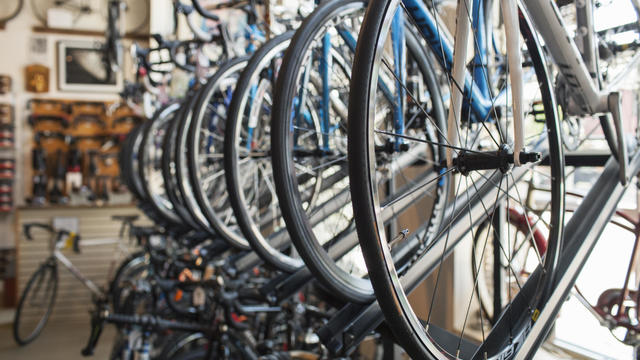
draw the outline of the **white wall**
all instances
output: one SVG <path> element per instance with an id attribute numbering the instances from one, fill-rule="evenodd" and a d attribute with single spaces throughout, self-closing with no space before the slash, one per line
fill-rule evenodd
<path id="1" fill-rule="evenodd" d="M 17 163 L 16 178 L 14 184 L 14 202 L 17 206 L 24 205 L 24 194 L 30 192 L 31 178 L 24 178 L 25 167 L 30 167 L 30 155 L 32 135 L 26 121 L 26 105 L 28 100 L 35 97 L 42 98 L 60 98 L 76 100 L 90 100 L 109 101 L 118 100 L 118 95 L 114 93 L 62 92 L 58 90 L 56 66 L 57 42 L 61 40 L 104 40 L 99 37 L 36 33 L 32 32 L 32 27 L 41 25 L 31 11 L 31 1 L 25 1 L 24 6 L 20 14 L 6 25 L 5 29 L 0 31 L 0 74 L 6 74 L 11 76 L 13 84 L 11 94 L 0 96 L 0 102 L 11 102 L 14 106 L 15 121 L 16 159 Z M 25 92 L 25 66 L 37 63 L 49 67 L 50 71 L 49 93 L 43 94 L 34 94 Z M 0 236 L 0 248 L 13 247 L 15 243 L 14 234 L 12 226 L 13 216 L 0 215 L 0 233 L 5 235 Z M 30 44 L 34 38 L 44 39 L 46 43 L 46 52 L 42 54 L 36 54 L 31 51 Z M 127 63 L 129 59 L 125 55 L 125 68 L 130 68 Z"/>

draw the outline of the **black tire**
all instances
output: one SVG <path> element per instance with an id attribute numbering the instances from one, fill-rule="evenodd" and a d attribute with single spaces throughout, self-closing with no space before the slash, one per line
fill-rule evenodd
<path id="1" fill-rule="evenodd" d="M 149 204 L 150 202 L 145 193 L 143 184 L 140 178 L 138 170 L 140 145 L 142 140 L 143 133 L 150 123 L 146 121 L 135 128 L 128 134 L 120 150 L 118 159 L 120 170 L 120 175 L 122 180 L 133 195 L 139 208 L 151 219 L 156 223 L 161 224 L 165 223 L 166 219 Z"/>
<path id="2" fill-rule="evenodd" d="M 13 333 L 15 341 L 22 346 L 29 344 L 39 336 L 46 324 L 53 310 L 56 298 L 58 282 L 58 277 L 57 266 L 52 259 L 39 267 L 29 280 L 21 296 L 15 315 L 13 326 Z M 43 314 L 36 319 L 32 330 L 30 325 L 33 320 L 26 318 L 32 315 L 27 313 L 27 306 L 33 305 L 32 301 L 38 301 L 33 297 L 38 295 L 43 285 L 45 285 L 41 309 L 44 310 Z M 29 334 L 23 334 L 22 330 L 27 330 Z"/>
<path id="3" fill-rule="evenodd" d="M 168 224 L 177 225 L 181 224 L 182 222 L 176 211 L 173 203 L 168 198 L 166 188 L 163 181 L 160 185 L 159 178 L 152 179 L 152 171 L 156 170 L 160 170 L 160 176 L 162 169 L 156 169 L 155 166 L 161 166 L 160 158 L 152 158 L 150 153 L 155 149 L 160 151 L 162 157 L 162 143 L 158 144 L 158 141 L 163 141 L 168 125 L 176 115 L 180 106 L 176 103 L 170 103 L 157 110 L 151 120 L 146 123 L 148 124 L 142 131 L 142 137 L 139 148 L 138 157 L 138 175 L 141 181 L 145 197 L 156 212 L 162 215 L 165 220 Z M 158 189 L 152 189 L 157 183 Z"/>
<path id="4" fill-rule="evenodd" d="M 171 122 L 168 132 L 164 137 L 162 163 L 162 173 L 166 192 L 177 213 L 184 222 L 187 225 L 192 229 L 198 231 L 207 231 L 193 217 L 186 207 L 183 199 L 178 187 L 175 163 L 175 157 L 176 135 L 179 124 L 179 120 L 192 104 L 194 96 L 192 95 L 183 100 L 182 104 L 178 113 Z"/>
<path id="5" fill-rule="evenodd" d="M 297 89 L 299 72 L 304 60 L 304 54 L 328 20 L 344 11 L 348 13 L 366 6 L 366 1 L 350 0 L 342 0 L 323 3 L 316 10 L 303 24 L 292 40 L 290 48 L 285 56 L 276 87 L 276 99 L 272 123 L 272 142 L 273 152 L 272 157 L 275 182 L 283 214 L 291 237 L 300 255 L 319 281 L 333 293 L 348 301 L 363 303 L 369 302 L 375 297 L 369 279 L 354 276 L 340 267 L 327 251 L 326 246 L 320 243 L 302 203 L 295 175 L 293 143 L 289 135 L 290 130 L 290 112 Z M 438 85 L 433 70 L 427 61 L 428 54 L 420 49 L 417 40 L 407 44 L 411 53 L 417 55 L 412 57 L 418 61 L 430 93 L 439 94 Z M 434 118 L 444 121 L 444 109 L 441 102 L 434 101 Z M 357 240 L 353 239 L 350 248 L 357 248 Z M 353 234 L 356 230 L 347 228 L 342 233 L 349 231 Z M 443 197 L 436 204 L 444 203 Z"/>
<path id="6" fill-rule="evenodd" d="M 499 325 L 482 334 L 484 343 L 467 351 L 461 347 L 463 334 L 454 333 L 456 341 L 448 346 L 437 334 L 437 326 L 430 326 L 419 318 L 411 307 L 406 294 L 412 290 L 403 281 L 410 277 L 414 279 L 424 279 L 431 270 L 438 269 L 445 259 L 446 241 L 436 241 L 418 249 L 415 256 L 418 266 L 409 270 L 415 270 L 403 278 L 401 271 L 407 271 L 395 267 L 390 244 L 380 225 L 383 219 L 375 212 L 380 208 L 375 188 L 370 181 L 377 170 L 371 161 L 375 158 L 375 151 L 370 145 L 374 131 L 370 110 L 376 110 L 370 103 L 374 97 L 369 91 L 378 87 L 374 79 L 377 51 L 381 47 L 391 23 L 390 19 L 396 15 L 397 1 L 376 1 L 369 4 L 360 35 L 351 86 L 349 116 L 349 167 L 355 215 L 358 234 L 378 303 L 394 336 L 413 359 L 469 358 L 475 354 L 476 358 L 511 358 L 528 334 L 528 329 L 536 318 L 536 310 L 543 307 L 549 295 L 562 237 L 564 206 L 564 168 L 556 105 L 542 50 L 531 30 L 526 14 L 520 15 L 520 27 L 532 63 L 527 65 L 534 68 L 545 110 L 545 127 L 541 127 L 539 138 L 548 141 L 551 175 L 551 234 L 544 263 L 545 275 L 528 278 L 535 293 L 517 304 L 525 307 L 512 310 L 510 306 Z M 446 209 L 452 215 L 445 220 L 456 219 L 459 214 L 466 216 L 465 202 L 461 202 L 460 209 Z M 488 187 L 496 186 L 487 182 L 479 183 Z M 458 243 L 451 240 L 449 249 Z M 433 249 L 440 249 L 436 254 Z"/>
<path id="7" fill-rule="evenodd" d="M 203 349 L 198 349 L 196 350 L 192 350 L 181 354 L 176 357 L 175 357 L 171 360 L 200 360 L 205 359 L 207 354 L 207 350 Z M 170 359 L 172 358 L 168 358 L 166 359 Z"/>
<path id="8" fill-rule="evenodd" d="M 197 344 L 186 343 L 185 345 L 191 348 L 184 351 L 177 351 L 175 356 L 166 359 L 177 360 L 199 360 L 206 359 L 208 354 L 207 348 L 211 348 L 211 358 L 216 359 L 220 358 L 229 359 L 258 360 L 258 355 L 242 339 L 242 337 L 237 335 L 232 332 L 227 332 L 218 336 L 215 341 L 208 341 L 204 344 L 208 347 L 202 348 L 192 347 Z M 197 343 L 204 342 L 207 338 L 199 338 Z"/>
<path id="9" fill-rule="evenodd" d="M 196 200 L 193 193 L 198 193 L 197 188 L 192 187 L 189 178 L 191 169 L 187 166 L 185 156 L 187 149 L 187 137 L 189 126 L 192 120 L 194 112 L 194 107 L 198 105 L 201 94 L 204 90 L 201 88 L 189 99 L 188 106 L 184 107 L 180 117 L 177 118 L 174 136 L 175 140 L 173 159 L 175 166 L 175 181 L 178 193 L 184 204 L 184 207 L 188 212 L 193 220 L 206 232 L 212 235 L 216 235 L 215 229 L 212 225 L 210 221 L 205 215 L 205 211 Z"/>
<path id="10" fill-rule="evenodd" d="M 302 202 L 294 169 L 293 146 L 289 130 L 292 106 L 298 90 L 300 73 L 304 63 L 305 57 L 319 33 L 324 32 L 326 23 L 343 12 L 358 11 L 362 12 L 366 5 L 364 1 L 341 0 L 321 3 L 309 17 L 307 17 L 292 39 L 290 47 L 285 55 L 276 84 L 272 121 L 272 163 L 276 188 L 283 216 L 293 243 L 308 267 L 319 281 L 332 293 L 347 301 L 364 302 L 369 301 L 373 296 L 371 289 L 355 283 L 356 279 L 347 274 L 341 274 L 342 270 L 331 260 L 316 238 Z"/>
<path id="11" fill-rule="evenodd" d="M 232 101 L 229 107 L 224 145 L 224 171 L 231 205 L 241 230 L 254 251 L 268 264 L 284 272 L 292 272 L 304 265 L 301 259 L 287 255 L 273 245 L 269 236 L 285 230 L 283 221 L 277 212 L 265 215 L 268 219 L 269 228 L 262 230 L 260 221 L 266 218 L 257 218 L 265 207 L 277 206 L 277 197 L 265 182 L 272 182 L 270 157 L 260 158 L 245 162 L 244 166 L 240 165 L 240 155 L 238 149 L 246 138 L 245 120 L 247 111 L 255 104 L 264 108 L 268 107 L 266 96 L 273 100 L 273 87 L 275 75 L 279 71 L 274 62 L 281 58 L 284 49 L 289 45 L 293 31 L 289 31 L 271 39 L 262 46 L 253 55 L 239 79 L 235 89 Z M 254 172 L 259 182 L 258 188 L 268 190 L 263 192 L 254 190 L 253 199 L 256 206 L 255 217 L 250 214 L 250 201 L 245 194 L 244 183 L 240 178 L 248 176 L 248 171 Z M 257 150 L 268 153 L 270 145 L 269 135 L 264 128 L 269 116 L 261 113 L 254 116 L 260 118 L 252 130 L 255 129 L 254 139 L 260 134 L 259 141 L 261 145 Z M 250 97 L 254 87 L 269 84 L 265 90 L 265 94 L 259 94 L 260 99 Z M 290 250 L 292 245 L 288 242 L 279 247 Z M 255 162 L 265 168 L 260 171 L 258 166 L 252 166 Z M 266 202 L 262 198 L 267 198 L 268 204 L 260 204 Z M 264 109 L 267 113 L 272 109 Z"/>
<path id="12" fill-rule="evenodd" d="M 139 125 L 128 134 L 122 145 L 119 155 L 119 163 L 121 176 L 123 181 L 127 186 L 129 190 L 135 197 L 138 201 L 143 202 L 147 201 L 144 195 L 142 184 L 137 176 L 137 158 L 138 152 L 142 138 L 142 132 L 145 127 L 146 122 Z"/>
<path id="13" fill-rule="evenodd" d="M 159 359 L 175 359 L 187 352 L 201 351 L 203 347 L 208 341 L 208 340 L 203 333 L 175 333 L 177 334 L 172 334 L 167 337 L 164 342 L 165 344 L 162 349 Z"/>
<path id="14" fill-rule="evenodd" d="M 137 252 L 130 254 L 127 258 L 123 260 L 116 271 L 115 275 L 111 281 L 109 287 L 109 295 L 111 298 L 114 310 L 117 313 L 121 308 L 122 304 L 121 302 L 123 298 L 122 295 L 124 283 L 140 276 L 150 265 L 146 258 L 146 253 L 143 251 L 137 251 Z"/>
<path id="15" fill-rule="evenodd" d="M 223 154 L 224 132 L 226 128 L 226 114 L 219 113 L 218 109 L 210 110 L 211 103 L 219 93 L 219 86 L 227 85 L 226 91 L 233 91 L 233 78 L 239 75 L 248 63 L 249 57 L 240 57 L 228 61 L 221 65 L 215 74 L 209 78 L 206 85 L 200 90 L 198 98 L 189 114 L 184 118 L 183 123 L 178 130 L 176 150 L 176 168 L 178 172 L 178 182 L 184 195 L 189 196 L 191 201 L 200 209 L 215 233 L 224 239 L 231 245 L 239 249 L 250 249 L 247 240 L 243 237 L 235 219 L 231 205 L 224 197 L 228 197 L 224 175 L 218 173 L 224 171 L 224 166 L 221 158 L 213 158 L 207 162 L 207 155 L 214 155 L 218 156 Z M 205 139 L 201 135 L 203 126 L 210 125 L 204 121 L 213 121 L 215 117 L 217 131 L 223 134 L 215 134 L 217 139 L 210 144 L 204 145 Z M 219 175 L 213 175 L 205 188 L 204 183 L 205 172 L 213 171 Z M 220 103 L 220 108 L 226 112 L 231 99 L 227 103 Z M 200 158 L 202 147 L 206 147 L 207 154 Z M 222 211 L 229 211 L 228 216 L 223 219 Z M 206 120 L 211 111 L 215 115 Z M 221 204 L 214 207 L 213 201 Z M 207 153 L 213 148 L 214 153 Z M 212 133 L 209 137 L 214 138 Z"/>

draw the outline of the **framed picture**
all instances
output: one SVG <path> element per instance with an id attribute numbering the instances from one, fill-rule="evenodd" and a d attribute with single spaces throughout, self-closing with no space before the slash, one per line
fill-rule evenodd
<path id="1" fill-rule="evenodd" d="M 122 90 L 122 73 L 109 71 L 108 66 L 104 61 L 104 57 L 102 48 L 103 44 L 97 41 L 65 41 L 58 41 L 57 68 L 58 66 L 58 86 L 61 91 L 117 93 Z"/>

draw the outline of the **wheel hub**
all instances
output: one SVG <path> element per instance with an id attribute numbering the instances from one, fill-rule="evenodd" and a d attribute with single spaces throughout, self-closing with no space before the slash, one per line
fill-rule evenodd
<path id="1" fill-rule="evenodd" d="M 466 176 L 470 171 L 498 169 L 505 174 L 512 169 L 514 162 L 514 155 L 509 146 L 503 143 L 497 151 L 461 151 L 457 157 L 453 159 L 453 165 L 456 171 Z M 521 165 L 528 163 L 536 162 L 541 159 L 541 154 L 537 152 L 527 152 L 523 151 L 519 155 Z"/>

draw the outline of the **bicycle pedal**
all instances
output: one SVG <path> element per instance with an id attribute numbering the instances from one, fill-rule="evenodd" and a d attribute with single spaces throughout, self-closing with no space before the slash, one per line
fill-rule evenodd
<path id="1" fill-rule="evenodd" d="M 534 121 L 540 123 L 545 123 L 546 121 L 546 116 L 544 108 L 544 103 L 541 101 L 534 101 L 531 107 L 531 111 L 530 112 L 534 117 Z"/>

